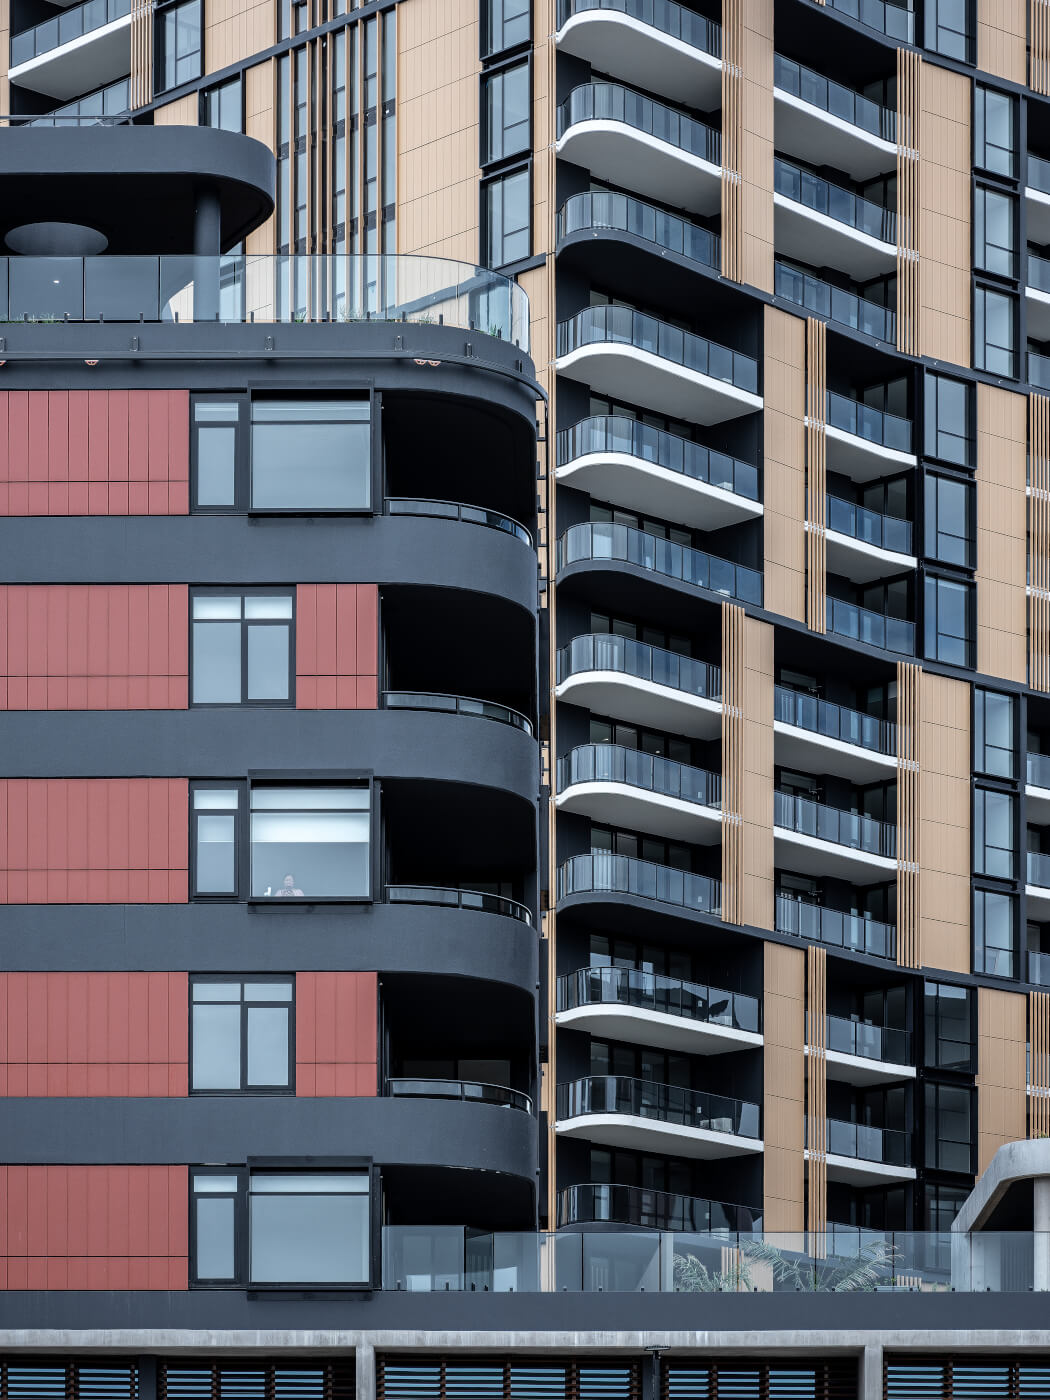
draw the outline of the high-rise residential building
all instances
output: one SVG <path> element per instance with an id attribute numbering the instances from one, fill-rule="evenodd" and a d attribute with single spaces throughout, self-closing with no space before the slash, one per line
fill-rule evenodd
<path id="1" fill-rule="evenodd" d="M 0 1400 L 903 1400 L 1050 1397 L 1050 814 L 1050 0 L 83 0 L 0 2 Z"/>

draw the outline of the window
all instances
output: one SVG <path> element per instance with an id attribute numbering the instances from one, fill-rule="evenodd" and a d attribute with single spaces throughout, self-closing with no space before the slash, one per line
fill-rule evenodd
<path id="1" fill-rule="evenodd" d="M 960 467 L 972 467 L 975 462 L 975 443 L 972 388 L 969 384 L 937 374 L 928 373 L 925 380 L 925 455 Z"/>
<path id="2" fill-rule="evenodd" d="M 195 590 L 191 598 L 192 620 L 192 704 L 235 705 L 246 703 L 293 703 L 293 623 L 294 593 L 245 592 L 236 594 Z"/>
<path id="3" fill-rule="evenodd" d="M 242 1191 L 240 1173 L 234 1172 L 196 1172 L 192 1173 L 191 1251 L 194 1282 L 198 1284 L 235 1284 L 243 1271 L 238 1257 L 238 1217 Z"/>
<path id="4" fill-rule="evenodd" d="M 156 19 L 156 42 L 155 81 L 158 91 L 166 91 L 199 77 L 202 71 L 201 36 L 201 0 L 183 0 L 179 3 L 158 11 Z"/>
<path id="5" fill-rule="evenodd" d="M 192 793 L 191 874 L 194 897 L 217 897 L 236 898 L 239 889 L 238 852 L 238 824 L 241 807 L 241 789 L 233 785 L 194 783 Z"/>
<path id="6" fill-rule="evenodd" d="M 226 509 L 236 507 L 238 499 L 238 449 L 241 433 L 239 427 L 242 403 L 238 400 L 206 399 L 195 399 L 193 414 L 192 472 L 194 509 Z"/>
<path id="7" fill-rule="evenodd" d="M 531 18 L 528 0 L 482 0 L 482 40 L 483 56 L 488 56 L 527 42 L 530 38 Z"/>
<path id="8" fill-rule="evenodd" d="M 242 78 L 238 76 L 223 84 L 202 91 L 201 114 L 201 123 L 207 127 L 239 133 L 243 133 L 243 93 Z"/>
<path id="9" fill-rule="evenodd" d="M 1014 697 L 977 688 L 974 692 L 974 765 L 979 772 L 1010 780 L 1016 776 L 1015 742 L 1015 715 L 1016 703 Z"/>
<path id="10" fill-rule="evenodd" d="M 251 888 L 252 898 L 367 899 L 370 892 L 370 789 L 366 786 L 319 786 L 253 785 L 251 792 Z"/>
<path id="11" fill-rule="evenodd" d="M 199 977 L 192 979 L 191 1032 L 191 1093 L 293 1092 L 293 1007 L 294 985 L 292 978 L 258 976 L 246 981 Z"/>
<path id="12" fill-rule="evenodd" d="M 967 988 L 951 984 L 927 982 L 925 986 L 924 1005 L 925 1033 L 925 1059 L 927 1067 L 967 1072 L 973 1069 L 973 1024 L 971 995 Z"/>
<path id="13" fill-rule="evenodd" d="M 528 258 L 531 251 L 530 207 L 531 202 L 530 171 L 526 168 L 496 178 L 483 185 L 485 252 L 486 265 L 496 268 Z"/>
<path id="14" fill-rule="evenodd" d="M 925 1166 L 929 1168 L 968 1174 L 972 1172 L 971 1127 L 971 1089 L 934 1083 L 925 1085 Z"/>
<path id="15" fill-rule="evenodd" d="M 253 509 L 312 511 L 368 509 L 371 499 L 370 405 L 368 400 L 263 399 L 252 401 L 252 468 L 251 501 Z"/>
<path id="16" fill-rule="evenodd" d="M 962 63 L 972 62 L 970 0 L 926 0 L 925 11 L 925 48 Z"/>
<path id="17" fill-rule="evenodd" d="M 927 658 L 958 666 L 972 666 L 972 585 L 927 575 L 925 582 L 925 654 Z"/>
<path id="18" fill-rule="evenodd" d="M 963 567 L 973 567 L 973 485 L 955 478 L 928 473 L 925 478 L 925 552 L 928 557 L 947 564 Z"/>
<path id="19" fill-rule="evenodd" d="M 998 892 L 977 889 L 974 893 L 974 911 L 973 920 L 974 936 L 973 967 L 975 972 L 1012 978 L 1015 974 L 1016 950 L 1016 902 L 1013 896 Z"/>
<path id="20" fill-rule="evenodd" d="M 999 879 L 1012 879 L 1015 875 L 1015 799 L 1011 794 L 990 789 L 976 788 L 974 792 L 974 867 L 976 872 Z"/>
<path id="21" fill-rule="evenodd" d="M 1013 278 L 1017 276 L 1017 203 L 1014 196 L 977 186 L 974 193 L 974 266 L 996 275 Z"/>
<path id="22" fill-rule="evenodd" d="M 1015 378 L 1017 357 L 1017 300 L 1016 296 L 978 285 L 974 291 L 974 335 L 975 367 L 997 375 Z"/>
<path id="23" fill-rule="evenodd" d="M 976 167 L 1007 178 L 1015 178 L 1017 171 L 1016 106 L 1015 99 L 1006 93 L 978 85 L 975 89 L 974 104 L 974 162 Z"/>
<path id="24" fill-rule="evenodd" d="M 528 61 L 488 74 L 482 78 L 483 97 L 482 166 L 530 150 L 530 78 Z"/>

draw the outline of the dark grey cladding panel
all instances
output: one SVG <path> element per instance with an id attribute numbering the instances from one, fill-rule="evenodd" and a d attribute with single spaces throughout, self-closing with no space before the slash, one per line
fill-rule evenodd
<path id="1" fill-rule="evenodd" d="M 231 903 L 175 905 L 41 905 L 0 907 L 0 967 L 10 971 L 61 970 L 162 970 L 287 972 L 290 968 L 428 973 L 488 980 L 515 986 L 534 998 L 538 974 L 538 936 L 535 928 L 511 918 L 473 911 L 409 905 L 359 905 L 337 910 L 317 905 L 278 910 Z"/>
<path id="2" fill-rule="evenodd" d="M 190 1162 L 244 1163 L 249 1156 L 369 1156 L 382 1165 L 409 1165 L 477 1169 L 533 1179 L 539 1156 L 536 1118 L 524 1111 L 498 1106 L 435 1099 L 282 1097 L 266 1095 L 139 1099 L 27 1099 L 6 1101 L 3 1160 L 9 1163 L 75 1162 L 90 1164 Z"/>

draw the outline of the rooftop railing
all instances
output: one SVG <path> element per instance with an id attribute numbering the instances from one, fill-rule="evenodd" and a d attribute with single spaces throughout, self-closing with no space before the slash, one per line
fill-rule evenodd
<path id="1" fill-rule="evenodd" d="M 896 244 L 896 212 L 808 171 L 780 157 L 775 157 L 774 192 L 783 196 L 850 228 L 887 244 Z"/>
<path id="2" fill-rule="evenodd" d="M 860 93 L 801 64 L 776 54 L 774 58 L 774 86 L 829 114 L 872 135 L 888 142 L 896 142 L 896 111 L 883 106 Z"/>
<path id="3" fill-rule="evenodd" d="M 610 633 L 581 635 L 557 652 L 557 680 L 559 684 L 570 677 L 596 671 L 618 673 L 682 692 L 691 697 L 721 700 L 721 672 L 718 666 Z"/>
<path id="4" fill-rule="evenodd" d="M 621 13 L 705 53 L 715 58 L 721 58 L 721 25 L 671 0 L 559 0 L 558 11 L 559 29 L 573 16 L 597 10 Z"/>
<path id="5" fill-rule="evenodd" d="M 879 719 L 859 711 L 778 685 L 775 689 L 774 717 L 776 721 L 889 756 L 895 756 L 897 747 L 896 725 L 889 721 Z"/>
<path id="6" fill-rule="evenodd" d="M 587 561 L 617 561 L 627 563 L 669 579 L 760 605 L 762 600 L 762 573 L 747 567 L 621 524 L 610 522 L 589 522 L 570 527 L 557 543 L 557 567 L 559 571 L 571 564 Z"/>
<path id="7" fill-rule="evenodd" d="M 721 165 L 721 134 L 719 130 L 674 108 L 653 100 L 619 84 L 606 82 L 589 82 L 575 87 L 557 110 L 557 135 L 559 139 L 574 125 L 589 120 L 617 121 L 665 143 L 680 152 L 694 156 L 716 166 Z"/>
<path id="8" fill-rule="evenodd" d="M 559 467 L 585 455 L 616 453 L 680 474 L 687 479 L 705 483 L 753 501 L 759 500 L 759 473 L 757 467 L 730 455 L 622 415 L 595 415 L 582 420 L 557 435 L 557 457 Z"/>
<path id="9" fill-rule="evenodd" d="M 584 894 L 625 894 L 692 912 L 718 913 L 720 906 L 720 882 L 714 878 L 609 852 L 593 851 L 589 854 L 574 856 L 563 863 L 558 872 L 558 899 Z"/>

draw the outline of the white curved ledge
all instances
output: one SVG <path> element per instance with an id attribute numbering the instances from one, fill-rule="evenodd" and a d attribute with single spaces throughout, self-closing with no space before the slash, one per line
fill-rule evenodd
<path id="1" fill-rule="evenodd" d="M 832 530 L 826 530 L 826 555 L 828 572 L 839 574 L 857 583 L 866 583 L 917 568 L 917 559 L 913 556 L 885 549 Z"/>
<path id="2" fill-rule="evenodd" d="M 685 840 L 701 844 L 711 844 L 721 839 L 721 812 L 716 808 L 656 793 L 629 784 L 609 781 L 583 781 L 571 785 L 556 797 L 555 804 L 558 809 L 582 814 L 604 823 L 620 825 L 677 840 Z"/>
<path id="3" fill-rule="evenodd" d="M 66 100 L 98 89 L 130 73 L 131 47 L 130 38 L 132 18 L 130 13 L 87 33 L 60 44 L 50 51 L 27 60 L 11 68 L 8 75 L 10 80 L 33 91 L 57 99 Z"/>
<path id="4" fill-rule="evenodd" d="M 688 736 L 714 739 L 721 733 L 722 701 L 698 696 L 621 672 L 596 669 L 577 673 L 558 684 L 555 691 L 557 698 L 611 718 L 681 733 Z"/>
<path id="5" fill-rule="evenodd" d="M 721 197 L 721 167 L 622 121 L 603 118 L 590 118 L 572 123 L 555 144 L 558 155 L 621 187 L 671 205 L 706 214 L 713 214 L 719 209 Z"/>
<path id="6" fill-rule="evenodd" d="M 891 272 L 896 268 L 897 244 L 887 242 L 832 218 L 782 194 L 774 193 L 775 247 L 777 254 L 818 266 L 830 266 L 847 273 L 858 282 Z"/>
<path id="7" fill-rule="evenodd" d="M 897 860 L 798 833 L 779 826 L 774 826 L 774 843 L 776 862 L 795 872 L 814 876 L 827 875 L 838 876 L 858 884 L 870 884 L 896 878 Z"/>
<path id="8" fill-rule="evenodd" d="M 828 424 L 825 429 L 828 469 L 847 475 L 853 481 L 864 483 L 885 475 L 895 467 L 916 467 L 917 459 L 914 454 L 887 447 L 841 428 Z"/>
<path id="9" fill-rule="evenodd" d="M 556 1132 L 564 1136 L 577 1137 L 607 1145 L 639 1148 L 694 1158 L 710 1159 L 759 1154 L 764 1151 L 762 1140 L 743 1137 L 733 1133 L 686 1126 L 629 1114 L 597 1113 L 581 1115 L 560 1121 L 556 1124 Z"/>
<path id="10" fill-rule="evenodd" d="M 556 1012 L 557 1025 L 636 1044 L 655 1046 L 702 1055 L 722 1054 L 763 1045 L 763 1035 L 708 1021 L 665 1013 L 621 1003 L 594 1003 Z"/>
<path id="11" fill-rule="evenodd" d="M 777 761 L 787 767 L 810 768 L 850 780 L 873 781 L 886 778 L 897 769 L 897 757 L 875 751 L 781 721 L 774 720 L 774 744 Z"/>
<path id="12" fill-rule="evenodd" d="M 776 141 L 777 149 L 804 161 L 843 170 L 859 182 L 896 169 L 897 145 L 805 101 L 801 97 L 774 87 Z"/>
<path id="13" fill-rule="evenodd" d="M 612 341 L 602 341 L 581 346 L 558 358 L 555 363 L 558 373 L 588 385 L 604 395 L 637 403 L 670 416 L 705 425 L 728 421 L 762 409 L 762 397 L 634 346 Z"/>
<path id="14" fill-rule="evenodd" d="M 588 61 L 594 69 L 674 100 L 705 110 L 720 101 L 722 60 L 634 17 L 612 9 L 587 10 L 571 16 L 556 34 L 556 43 L 559 50 Z"/>
<path id="15" fill-rule="evenodd" d="M 728 489 L 691 477 L 627 453 L 603 452 L 582 455 L 556 468 L 556 480 L 628 509 L 690 524 L 706 531 L 763 515 L 763 506 Z"/>

